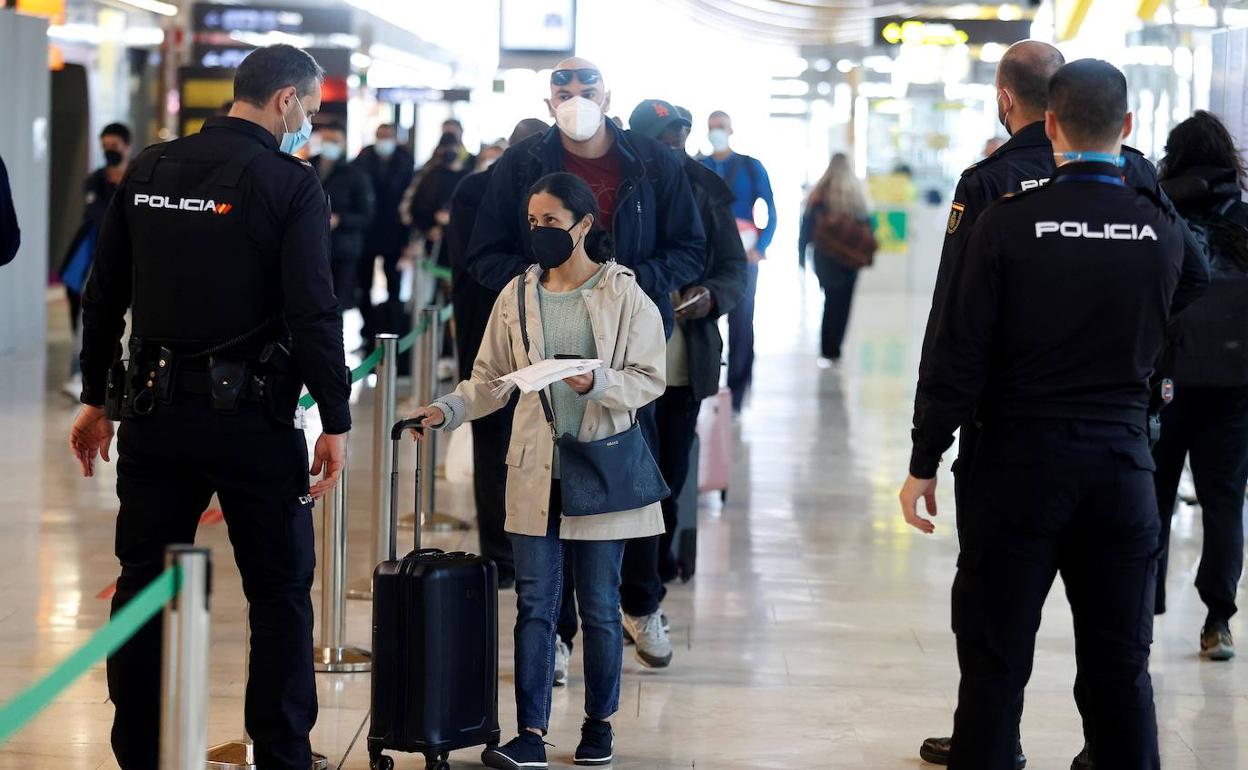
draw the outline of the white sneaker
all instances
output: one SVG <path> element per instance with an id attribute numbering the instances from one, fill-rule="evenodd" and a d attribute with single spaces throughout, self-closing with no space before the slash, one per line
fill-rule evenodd
<path id="1" fill-rule="evenodd" d="M 82 381 L 80 375 L 76 375 L 65 382 L 62 386 L 61 391 L 75 402 L 79 402 L 82 391 Z"/>
<path id="2" fill-rule="evenodd" d="M 625 635 L 633 639 L 635 646 L 635 653 L 638 661 L 648 668 L 665 668 L 670 664 L 673 653 L 671 642 L 660 611 L 642 617 L 635 617 L 624 613 L 622 619 Z"/>
<path id="3" fill-rule="evenodd" d="M 570 649 L 562 640 L 557 638 L 556 643 L 554 678 L 554 686 L 559 687 L 567 685 L 569 673 L 570 661 Z"/>

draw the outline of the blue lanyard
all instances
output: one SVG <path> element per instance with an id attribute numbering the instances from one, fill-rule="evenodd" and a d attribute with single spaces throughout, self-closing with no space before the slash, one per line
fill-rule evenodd
<path id="1" fill-rule="evenodd" d="M 1123 179 L 1119 177 L 1106 174 L 1070 174 L 1057 176 L 1053 180 L 1054 183 L 1075 182 L 1090 182 L 1108 184 L 1120 187 L 1125 187 L 1125 183 Z"/>
<path id="2" fill-rule="evenodd" d="M 1099 162 L 1106 163 L 1120 167 L 1125 167 L 1126 160 L 1123 155 L 1093 151 L 1071 151 L 1062 153 L 1055 153 L 1055 156 L 1069 162 Z"/>

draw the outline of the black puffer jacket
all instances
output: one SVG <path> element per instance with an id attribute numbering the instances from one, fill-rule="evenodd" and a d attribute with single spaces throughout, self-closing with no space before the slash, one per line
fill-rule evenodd
<path id="1" fill-rule="evenodd" d="M 1241 201 L 1242 191 L 1235 170 L 1218 168 L 1196 168 L 1161 184 L 1187 222 L 1195 238 L 1206 248 L 1210 263 L 1210 286 L 1205 295 L 1171 322 L 1167 346 L 1158 365 L 1158 373 L 1174 380 L 1177 387 L 1248 387 L 1248 205 Z"/>

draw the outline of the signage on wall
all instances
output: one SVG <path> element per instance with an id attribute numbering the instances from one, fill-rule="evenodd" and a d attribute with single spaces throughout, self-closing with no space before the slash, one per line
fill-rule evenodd
<path id="1" fill-rule="evenodd" d="M 572 55 L 576 47 L 576 0 L 500 0 L 500 67 L 504 69 L 513 68 L 527 68 L 540 69 L 549 67 L 559 60 Z"/>
<path id="2" fill-rule="evenodd" d="M 1027 20 L 1013 20 L 1009 21 L 976 19 L 955 20 L 915 17 L 886 17 L 875 20 L 875 37 L 877 42 L 889 45 L 920 44 L 941 46 L 968 45 L 982 45 L 986 43 L 1010 44 L 1030 37 L 1031 22 Z"/>
<path id="3" fill-rule="evenodd" d="M 346 7 L 315 7 L 248 5 L 224 5 L 213 3 L 195 3 L 192 9 L 192 30 L 196 35 L 217 33 L 226 34 L 241 32 L 259 34 L 277 32 L 289 34 L 316 35 L 345 34 L 351 32 L 353 18 L 352 11 Z"/>

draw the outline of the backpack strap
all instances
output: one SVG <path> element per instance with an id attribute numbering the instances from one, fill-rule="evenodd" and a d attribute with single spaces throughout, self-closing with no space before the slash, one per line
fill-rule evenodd
<path id="1" fill-rule="evenodd" d="M 522 341 L 526 356 L 530 354 L 530 342 L 527 330 L 527 318 L 525 288 L 525 273 L 516 280 L 516 286 L 518 314 L 518 319 L 521 331 Z M 548 423 L 553 437 L 557 440 L 557 430 L 553 410 L 545 394 L 545 389 L 538 391 L 545 419 Z"/>

